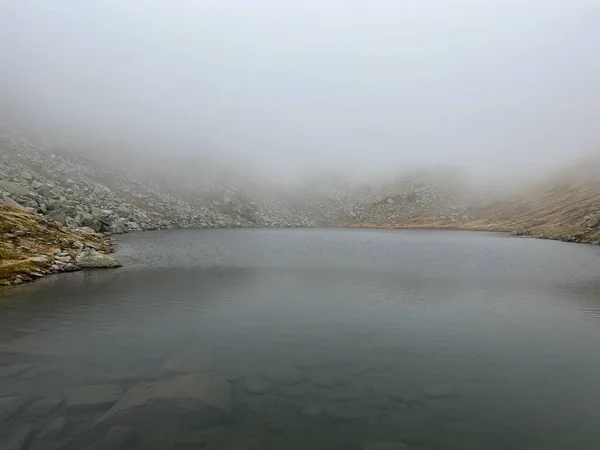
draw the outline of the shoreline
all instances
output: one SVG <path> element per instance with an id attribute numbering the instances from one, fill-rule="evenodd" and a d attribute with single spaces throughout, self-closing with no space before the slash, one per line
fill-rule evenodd
<path id="1" fill-rule="evenodd" d="M 69 229 L 40 215 L 34 214 L 19 206 L 0 204 L 0 286 L 13 286 L 28 283 L 52 274 L 72 272 L 92 267 L 118 267 L 118 263 L 108 255 L 115 251 L 113 239 L 84 229 Z"/>
<path id="2" fill-rule="evenodd" d="M 1 205 L 0 212 L 11 214 L 26 221 L 28 226 L 26 233 L 8 233 L 2 231 L 5 242 L 10 239 L 12 247 L 25 250 L 7 257 L 6 244 L 0 247 L 0 288 L 26 284 L 53 274 L 72 272 L 93 268 L 116 268 L 122 266 L 109 255 L 115 252 L 118 239 L 115 234 L 108 236 L 83 230 L 70 230 L 39 215 L 34 215 L 18 207 Z M 321 228 L 338 229 L 362 229 L 451 231 L 505 233 L 513 236 L 594 245 L 600 245 L 600 241 L 586 238 L 581 236 L 565 235 L 554 236 L 543 234 L 537 235 L 505 225 L 474 223 L 446 223 L 379 224 L 364 222 L 365 223 L 335 224 Z M 85 253 L 101 260 L 108 261 L 108 265 L 100 263 L 81 267 L 75 263 Z M 206 228 L 191 228 L 188 230 L 200 230 Z M 142 230 L 131 233 L 140 233 L 151 230 Z M 267 227 L 265 229 L 275 229 L 280 227 Z M 292 227 L 296 228 L 313 228 L 311 227 Z"/>
<path id="3" fill-rule="evenodd" d="M 516 226 L 489 223 L 485 224 L 474 222 L 470 223 L 466 223 L 458 224 L 454 223 L 450 224 L 430 223 L 400 224 L 379 224 L 369 223 L 347 224 L 340 224 L 335 227 L 340 228 L 354 229 L 359 228 L 374 229 L 405 230 L 460 231 L 487 232 L 506 233 L 516 237 L 523 237 L 537 239 L 561 241 L 561 242 L 587 244 L 592 245 L 600 245 L 600 237 L 586 237 L 582 233 L 568 234 L 537 234 L 523 229 L 519 230 Z"/>

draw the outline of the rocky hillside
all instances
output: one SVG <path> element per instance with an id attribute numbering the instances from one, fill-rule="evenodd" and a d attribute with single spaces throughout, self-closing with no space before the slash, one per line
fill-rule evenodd
<path id="1" fill-rule="evenodd" d="M 144 152 L 126 156 L 114 149 L 108 154 L 97 148 L 85 151 L 55 142 L 51 143 L 24 133 L 3 129 L 0 133 L 0 200 L 7 204 L 22 205 L 29 213 L 38 214 L 71 230 L 81 230 L 109 235 L 133 231 L 176 228 L 245 227 L 370 226 L 383 228 L 428 227 L 511 231 L 520 234 L 579 242 L 600 241 L 600 175 L 592 169 L 600 166 L 599 158 L 551 175 L 540 181 L 514 188 L 514 194 L 499 196 L 496 200 L 482 199 L 477 190 L 467 183 L 468 175 L 456 169 L 446 167 L 407 172 L 380 180 L 363 182 L 333 177 L 329 174 L 314 175 L 308 182 L 287 187 L 271 185 L 234 168 L 221 166 L 210 160 L 172 158 L 164 153 L 150 155 Z"/>
<path id="2" fill-rule="evenodd" d="M 89 262 L 90 256 L 94 258 L 110 258 L 105 254 L 112 250 L 110 243 L 106 238 L 101 235 L 78 229 L 70 230 L 40 215 L 33 214 L 21 207 L 0 203 L 0 285 L 20 284 L 40 278 L 51 273 L 78 271 Z"/>
<path id="3" fill-rule="evenodd" d="M 70 227 L 86 227 L 98 232 L 109 234 L 133 231 L 172 228 L 237 227 L 268 226 L 311 226 L 320 224 L 314 217 L 290 211 L 283 199 L 262 197 L 232 186 L 197 184 L 194 191 L 183 185 L 179 191 L 168 189 L 159 183 L 138 176 L 113 163 L 97 158 L 85 157 L 80 153 L 45 145 L 21 134 L 7 132 L 0 134 L 0 198 L 9 203 L 16 202 L 32 212 L 43 214 L 50 219 Z"/>
<path id="4" fill-rule="evenodd" d="M 600 157 L 596 157 L 551 174 L 536 182 L 520 187 L 517 193 L 498 201 L 476 205 L 473 216 L 478 220 L 469 221 L 466 225 L 496 230 L 504 230 L 523 235 L 574 242 L 580 242 L 600 244 L 600 161 Z"/>
<path id="5" fill-rule="evenodd" d="M 460 181 L 460 176 L 447 170 L 414 173 L 393 180 L 365 183 L 336 182 L 324 176 L 301 186 L 275 186 L 213 163 L 173 158 L 160 154 L 123 155 L 120 160 L 112 151 L 108 156 L 99 149 L 84 152 L 61 145 L 45 143 L 31 135 L 6 130 L 0 133 L 0 198 L 9 203 L 14 202 L 70 228 L 86 228 L 109 235 L 135 231 L 171 228 L 328 226 L 359 222 L 382 223 L 417 220 L 423 217 L 445 218 L 458 221 L 468 213 L 467 191 Z"/>

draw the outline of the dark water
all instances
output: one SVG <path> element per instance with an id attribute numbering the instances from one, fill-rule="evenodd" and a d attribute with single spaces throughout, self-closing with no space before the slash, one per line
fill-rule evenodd
<path id="1" fill-rule="evenodd" d="M 423 449 L 600 449 L 600 247 L 477 233 L 350 230 L 291 230 L 210 230 L 143 233 L 122 237 L 119 253 L 124 269 L 71 274 L 0 292 L 0 438 L 7 439 L 18 431 L 26 434 L 23 449 L 87 448 L 78 440 L 123 393 L 145 381 L 153 382 L 195 371 L 215 371 L 230 381 L 234 407 L 227 421 L 178 429 L 167 408 L 159 421 L 173 431 L 150 434 L 140 431 L 132 443 L 101 448 L 212 449 L 355 449 L 376 450 Z M 100 402 L 68 400 L 69 392 L 86 385 L 105 385 Z M 6 399 L 20 404 L 11 410 Z"/>

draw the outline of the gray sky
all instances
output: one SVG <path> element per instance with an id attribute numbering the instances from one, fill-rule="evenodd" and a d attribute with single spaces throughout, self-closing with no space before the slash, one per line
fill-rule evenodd
<path id="1" fill-rule="evenodd" d="M 429 163 L 517 169 L 536 167 L 600 149 L 600 0 L 263 0 L 51 0 L 0 0 L 0 85 L 6 102 L 43 114 L 56 126 L 91 129 L 112 137 L 169 151 L 202 151 L 215 147 L 229 157 L 246 158 L 275 171 L 312 165 L 360 170 Z"/>

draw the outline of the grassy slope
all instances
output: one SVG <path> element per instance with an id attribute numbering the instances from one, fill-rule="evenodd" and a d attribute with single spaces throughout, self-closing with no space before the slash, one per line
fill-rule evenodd
<path id="1" fill-rule="evenodd" d="M 25 281 L 31 280 L 30 272 L 35 271 L 44 274 L 48 273 L 54 250 L 61 249 L 74 257 L 78 251 L 72 244 L 77 241 L 89 246 L 93 246 L 100 250 L 109 251 L 108 242 L 99 235 L 83 235 L 74 233 L 37 215 L 31 213 L 22 208 L 0 203 L 0 285 L 12 284 L 18 275 Z M 44 255 L 48 257 L 48 263 L 35 263 L 33 259 Z M 7 234 L 14 237 L 6 237 Z M 14 235 L 16 231 L 19 236 Z"/>
<path id="2" fill-rule="evenodd" d="M 460 222 L 448 222 L 424 215 L 412 221 L 389 223 L 364 223 L 344 224 L 351 227 L 397 228 L 426 228 L 494 231 L 504 231 L 542 238 L 572 240 L 579 242 L 600 242 L 600 226 L 590 229 L 585 225 L 585 216 L 594 215 L 600 218 L 600 158 L 593 158 L 573 167 L 553 174 L 538 182 L 523 186 L 518 193 L 501 200 L 477 205 L 472 213 L 476 219 Z"/>

